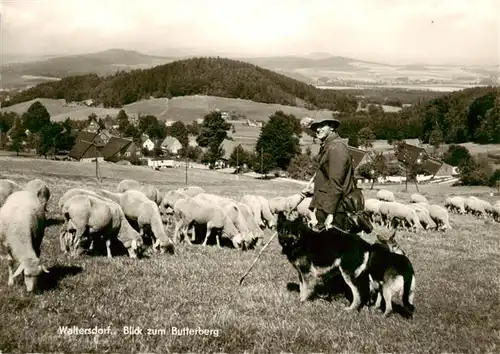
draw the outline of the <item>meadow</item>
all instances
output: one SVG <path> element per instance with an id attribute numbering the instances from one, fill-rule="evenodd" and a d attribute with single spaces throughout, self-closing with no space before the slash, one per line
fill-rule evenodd
<path id="1" fill-rule="evenodd" d="M 171 169 L 161 172 L 142 167 L 101 164 L 102 182 L 95 181 L 95 164 L 77 163 L 2 156 L 0 160 L 0 177 L 23 183 L 39 177 L 48 183 L 52 193 L 48 208 L 49 223 L 42 246 L 42 261 L 51 271 L 44 280 L 42 291 L 28 295 L 20 283 L 8 288 L 6 262 L 1 260 L 0 281 L 0 352 L 69 352 L 230 353 L 320 353 L 344 352 L 481 353 L 498 351 L 500 330 L 499 271 L 500 267 L 499 232 L 500 223 L 467 216 L 451 215 L 452 230 L 446 233 L 433 231 L 398 234 L 398 241 L 413 263 L 417 279 L 414 319 L 408 320 L 397 314 L 386 319 L 368 307 L 354 314 L 343 311 L 349 300 L 340 294 L 331 301 L 317 300 L 301 304 L 296 290 L 297 274 L 281 252 L 278 242 L 275 238 L 241 287 L 237 283 L 257 255 L 258 250 L 247 251 L 196 245 L 177 245 L 175 255 L 149 254 L 146 258 L 135 260 L 121 255 L 108 260 L 105 256 L 82 256 L 73 260 L 60 252 L 58 242 L 60 214 L 56 202 L 66 190 L 75 187 L 115 189 L 120 179 L 131 178 L 167 190 L 185 185 L 184 169 Z M 274 180 L 260 180 L 210 171 L 188 170 L 188 184 L 201 186 L 211 193 L 237 198 L 247 194 L 258 194 L 269 197 L 299 192 L 303 184 Z M 432 202 L 442 205 L 448 195 L 475 195 L 490 202 L 500 197 L 490 197 L 488 188 L 421 185 L 419 191 Z M 60 326 L 111 328 L 111 334 L 91 335 L 62 335 L 58 330 Z M 171 327 L 213 330 L 211 335 L 172 335 Z M 403 185 L 384 186 L 393 191 L 399 200 L 408 200 L 415 189 L 410 184 L 406 193 Z M 123 334 L 123 326 L 141 327 L 144 333 L 135 335 Z M 363 190 L 366 198 L 375 197 L 376 188 Z M 147 334 L 147 329 L 166 329 L 165 333 Z"/>

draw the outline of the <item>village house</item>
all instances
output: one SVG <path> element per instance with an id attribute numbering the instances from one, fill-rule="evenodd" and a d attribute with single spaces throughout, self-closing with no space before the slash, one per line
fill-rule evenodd
<path id="1" fill-rule="evenodd" d="M 174 122 L 175 124 L 175 120 L 167 119 L 165 122 L 165 126 L 168 127 L 172 126 L 173 124 Z"/>
<path id="2" fill-rule="evenodd" d="M 153 151 L 155 147 L 155 143 L 149 138 L 147 134 L 143 134 L 141 137 L 141 148 L 146 149 L 149 151 Z"/>
<path id="3" fill-rule="evenodd" d="M 167 136 L 163 141 L 161 144 L 161 148 L 162 150 L 171 154 L 178 154 L 179 150 L 182 149 L 182 146 L 178 139 L 170 136 Z"/>
<path id="4" fill-rule="evenodd" d="M 112 137 L 108 142 L 101 150 L 105 161 L 115 162 L 135 156 L 136 158 L 142 157 L 142 153 L 140 148 L 130 139 L 120 138 L 116 137 Z"/>
<path id="5" fill-rule="evenodd" d="M 79 141 L 81 142 L 76 143 L 73 147 L 69 152 L 67 156 L 74 160 L 82 162 L 95 162 L 97 156 L 98 162 L 104 162 L 104 157 L 102 153 L 99 148 L 94 145 L 90 143 Z"/>

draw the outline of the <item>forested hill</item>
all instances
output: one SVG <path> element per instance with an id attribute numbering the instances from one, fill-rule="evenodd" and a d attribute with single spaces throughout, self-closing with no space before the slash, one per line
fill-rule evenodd
<path id="1" fill-rule="evenodd" d="M 194 58 L 176 61 L 149 69 L 135 70 L 128 72 L 120 72 L 112 76 L 102 77 L 94 74 L 67 77 L 55 82 L 41 84 L 21 92 L 2 105 L 3 107 L 38 98 L 66 99 L 66 101 L 80 101 L 92 98 L 97 104 L 102 104 L 106 107 L 119 107 L 148 97 L 171 97 L 197 94 L 246 99 L 264 103 L 275 103 L 285 105 L 336 110 L 346 112 L 353 112 L 356 108 L 356 98 L 331 90 L 323 90 L 263 68 L 244 62 L 221 58 Z"/>

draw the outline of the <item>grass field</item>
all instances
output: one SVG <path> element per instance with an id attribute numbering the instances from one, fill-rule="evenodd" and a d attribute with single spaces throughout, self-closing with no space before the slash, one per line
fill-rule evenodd
<path id="1" fill-rule="evenodd" d="M 122 255 L 109 260 L 103 256 L 85 256 L 70 260 L 58 250 L 58 225 L 48 226 L 42 246 L 42 260 L 51 270 L 43 291 L 36 294 L 26 294 L 21 283 L 7 288 L 7 264 L 1 260 L 0 283 L 0 311 L 2 318 L 0 329 L 0 352 L 91 352 L 102 353 L 121 352 L 192 353 L 223 352 L 227 353 L 338 352 L 486 353 L 498 351 L 500 328 L 499 272 L 500 268 L 499 231 L 500 224 L 471 217 L 451 215 L 452 229 L 447 233 L 436 232 L 400 233 L 399 242 L 413 263 L 417 279 L 415 319 L 407 320 L 396 314 L 386 320 L 367 307 L 356 313 L 347 313 L 341 309 L 349 302 L 342 294 L 330 302 L 319 300 L 301 304 L 292 284 L 298 281 L 296 273 L 280 251 L 278 240 L 273 241 L 243 285 L 238 287 L 238 280 L 252 262 L 258 251 L 239 252 L 233 249 L 179 245 L 174 256 L 151 254 L 149 258 L 134 260 Z M 94 179 L 94 164 L 63 162 L 0 156 L 0 178 L 8 178 L 23 183 L 35 177 L 44 179 L 51 188 L 48 216 L 52 220 L 62 218 L 56 207 L 59 196 L 72 187 L 106 188 L 113 191 L 120 179 L 131 178 L 169 190 L 184 185 L 184 169 L 174 169 L 160 172 L 141 167 L 101 164 L 101 172 L 104 179 L 99 186 Z M 210 171 L 189 170 L 189 184 L 202 186 L 209 192 L 237 198 L 250 193 L 270 197 L 295 193 L 303 187 L 297 183 L 277 181 L 262 181 Z M 467 188 L 427 185 L 419 189 L 432 202 L 442 204 L 448 194 L 473 194 L 490 201 L 487 188 Z M 111 328 L 113 334 L 66 336 L 58 333 L 59 326 Z M 177 336 L 171 334 L 171 327 L 218 330 L 218 336 L 210 335 Z M 122 333 L 123 326 L 138 326 L 143 329 L 143 335 L 127 335 Z M 402 186 L 391 186 L 397 198 L 407 200 L 414 187 L 405 193 Z M 166 334 L 147 335 L 147 329 L 166 329 Z M 366 198 L 374 196 L 376 190 L 365 190 Z"/>

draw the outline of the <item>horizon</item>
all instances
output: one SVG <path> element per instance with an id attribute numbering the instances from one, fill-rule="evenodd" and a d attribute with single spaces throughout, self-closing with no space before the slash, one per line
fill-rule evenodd
<path id="1" fill-rule="evenodd" d="M 104 1 L 20 0 L 15 2 L 0 0 L 4 57 L 11 56 L 39 57 L 46 56 L 65 56 L 94 53 L 112 49 L 132 50 L 144 54 L 158 56 L 205 56 L 216 55 L 235 58 L 290 56 L 307 57 L 314 53 L 327 53 L 333 56 L 393 65 L 498 65 L 500 52 L 500 21 L 494 13 L 500 13 L 500 2 L 485 0 L 442 0 L 435 2 L 414 3 L 410 1 L 382 0 L 378 1 L 362 0 L 350 2 L 311 0 L 306 3 L 296 0 L 276 0 L 272 3 L 259 0 L 249 3 L 236 3 L 224 0 L 215 0 L 209 3 L 197 0 L 187 0 L 183 3 L 157 0 L 127 1 L 108 0 Z"/>

